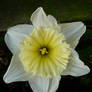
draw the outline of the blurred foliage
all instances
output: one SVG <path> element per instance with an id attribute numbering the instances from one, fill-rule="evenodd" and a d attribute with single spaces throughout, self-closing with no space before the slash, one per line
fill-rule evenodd
<path id="1" fill-rule="evenodd" d="M 34 10 L 40 6 L 44 8 L 44 9 L 47 14 L 51 14 L 56 17 L 57 20 L 62 22 L 71 21 L 92 21 L 92 0 L 70 0 L 72 1 L 68 0 L 0 0 L 0 30 L 6 30 L 8 26 L 9 27 L 20 23 L 26 23 L 30 22 L 30 17 Z"/>
<path id="2" fill-rule="evenodd" d="M 92 56 L 92 29 L 87 29 L 85 34 L 83 35 L 81 39 L 83 40 L 80 40 L 79 46 L 80 45 L 78 48 L 79 53 L 81 58 L 84 59 L 89 59 L 87 58 L 92 57 L 91 54 Z M 86 52 L 86 53 L 85 54 L 85 52 Z"/>

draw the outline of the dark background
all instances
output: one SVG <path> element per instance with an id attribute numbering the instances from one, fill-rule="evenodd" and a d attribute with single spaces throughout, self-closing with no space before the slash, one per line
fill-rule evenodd
<path id="1" fill-rule="evenodd" d="M 4 42 L 4 36 L 6 32 L 7 28 L 8 28 L 15 25 L 20 24 L 26 23 L 30 23 L 30 17 L 34 10 L 40 6 L 44 8 L 45 12 L 48 14 L 52 14 L 57 19 L 59 23 L 69 22 L 76 21 L 82 21 L 87 26 L 87 30 L 86 32 L 81 39 L 79 44 L 76 49 L 79 53 L 81 60 L 83 60 L 85 64 L 86 64 L 92 69 L 92 0 L 0 0 L 0 92 L 31 92 L 31 88 L 29 86 L 28 82 L 21 82 L 6 84 L 3 81 L 3 76 L 7 69 L 8 65 L 9 65 L 12 54 L 11 53 L 6 46 Z M 60 83 L 59 88 L 57 91 L 58 92 L 92 92 L 92 71 L 89 74 L 81 77 L 77 77 L 67 76 L 65 77 L 63 76 Z"/>

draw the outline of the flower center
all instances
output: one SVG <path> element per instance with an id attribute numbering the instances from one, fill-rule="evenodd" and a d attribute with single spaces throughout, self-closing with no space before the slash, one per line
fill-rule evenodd
<path id="1" fill-rule="evenodd" d="M 44 47 L 40 49 L 40 53 L 41 55 L 45 55 L 48 54 L 48 51 L 46 47 Z"/>
<path id="2" fill-rule="evenodd" d="M 49 77 L 58 76 L 56 75 L 61 75 L 62 73 L 66 68 L 69 61 L 69 58 L 71 54 L 71 52 L 69 44 L 68 45 L 63 34 L 58 32 L 59 31 L 48 28 L 45 28 L 43 29 L 34 29 L 32 33 L 30 34 L 21 42 L 20 47 L 20 59 L 26 72 L 29 74 L 36 76 Z"/>

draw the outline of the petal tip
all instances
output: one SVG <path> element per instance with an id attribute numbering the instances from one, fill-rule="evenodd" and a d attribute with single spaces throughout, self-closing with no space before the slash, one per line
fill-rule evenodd
<path id="1" fill-rule="evenodd" d="M 81 21 L 77 22 L 74 22 L 84 26 L 84 23 Z"/>
<path id="2" fill-rule="evenodd" d="M 3 79 L 5 83 L 9 83 L 9 82 L 5 75 L 4 75 Z"/>
<path id="3" fill-rule="evenodd" d="M 39 10 L 43 10 L 43 7 L 38 7 Z"/>
<path id="4" fill-rule="evenodd" d="M 87 71 L 87 74 L 90 73 L 90 69 L 87 65 L 86 67 Z"/>

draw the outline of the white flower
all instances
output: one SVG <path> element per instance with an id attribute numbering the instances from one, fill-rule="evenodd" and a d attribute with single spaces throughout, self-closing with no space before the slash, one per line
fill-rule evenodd
<path id="1" fill-rule="evenodd" d="M 33 25 L 27 24 L 18 25 L 13 27 L 9 28 L 5 36 L 5 41 L 8 47 L 11 51 L 13 54 L 13 56 L 9 67 L 3 78 L 6 83 L 8 83 L 18 81 L 29 81 L 29 83 L 31 87 L 34 92 L 55 92 L 57 89 L 59 85 L 59 82 L 61 78 L 61 75 L 65 75 L 80 76 L 84 75 L 90 72 L 90 70 L 79 58 L 78 53 L 74 50 L 77 45 L 79 41 L 81 36 L 85 33 L 86 28 L 84 24 L 81 22 L 65 23 L 61 24 L 57 24 L 57 23 L 56 19 L 53 16 L 49 15 L 47 17 L 43 9 L 40 7 L 32 14 L 31 19 Z"/>

